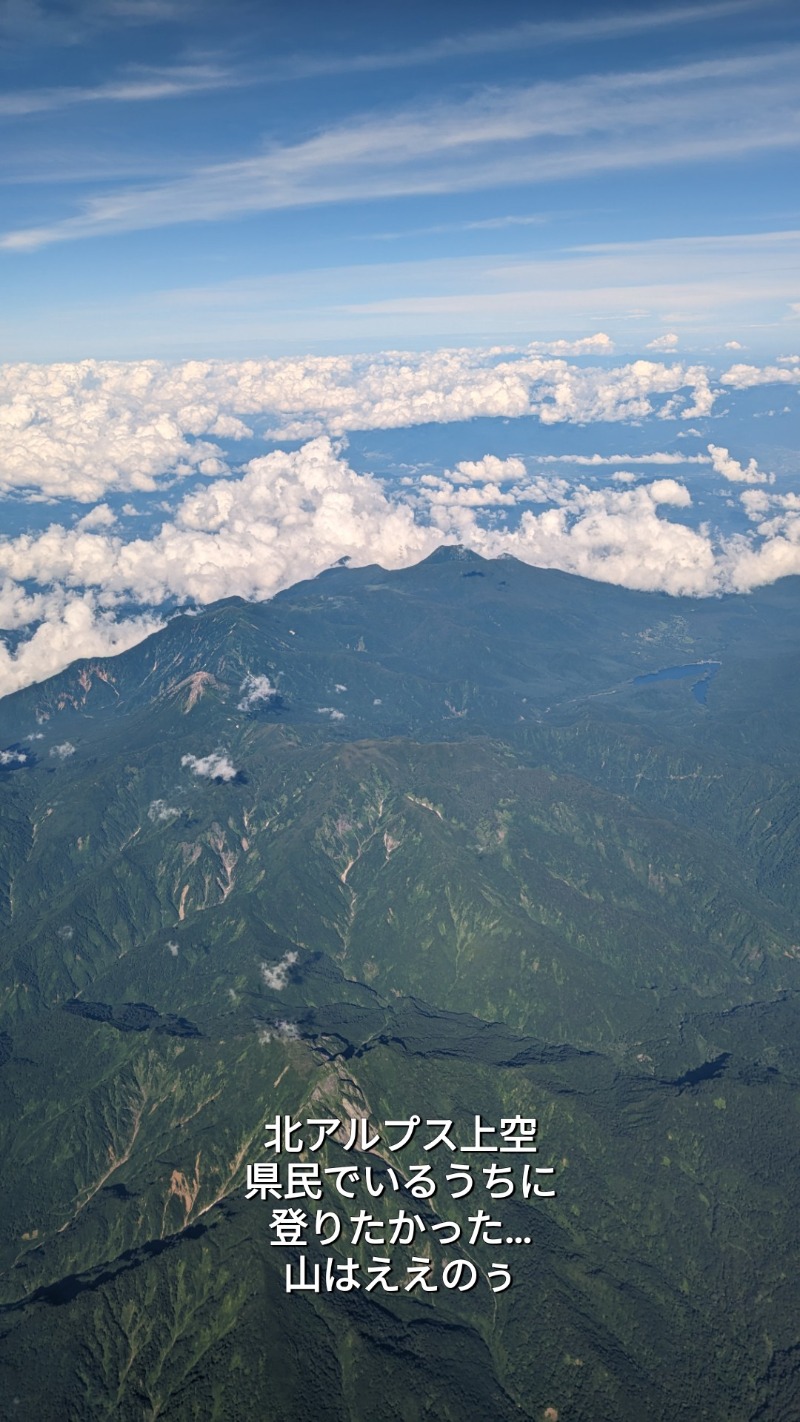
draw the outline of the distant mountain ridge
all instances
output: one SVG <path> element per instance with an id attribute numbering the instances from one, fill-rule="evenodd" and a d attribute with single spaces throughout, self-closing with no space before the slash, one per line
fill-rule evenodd
<path id="1" fill-rule="evenodd" d="M 444 546 L 413 567 L 390 571 L 375 566 L 355 569 L 338 565 L 262 604 L 229 598 L 191 616 L 179 615 L 129 652 L 109 658 L 88 658 L 39 685 L 60 709 L 85 702 L 89 679 L 96 700 L 99 678 L 108 689 L 104 704 L 138 705 L 179 682 L 170 672 L 179 666 L 187 676 L 195 667 L 234 685 L 236 676 L 251 671 L 251 658 L 287 664 L 280 674 L 302 687 L 314 674 L 314 692 L 326 690 L 325 674 L 336 669 L 358 670 L 358 654 L 365 654 L 371 674 L 390 679 L 426 677 L 438 684 L 464 680 L 465 672 L 494 694 L 521 692 L 537 707 L 553 696 L 589 694 L 595 683 L 603 689 L 643 670 L 654 670 L 665 655 L 702 661 L 731 642 L 747 658 L 765 653 L 764 637 L 792 642 L 794 627 L 786 625 L 796 608 L 800 578 L 788 578 L 752 594 L 702 600 L 641 593 L 522 563 L 508 556 L 492 561 L 459 546 Z M 29 687 L 0 701 L 3 726 L 10 729 L 9 713 L 25 714 L 43 694 Z M 371 715 L 380 734 L 384 713 L 374 707 Z M 368 631 L 373 645 L 360 645 Z"/>

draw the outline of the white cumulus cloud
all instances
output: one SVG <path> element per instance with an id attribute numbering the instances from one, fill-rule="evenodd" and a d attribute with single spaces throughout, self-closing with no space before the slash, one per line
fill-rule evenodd
<path id="1" fill-rule="evenodd" d="M 116 516 L 106 503 L 102 503 L 97 505 L 79 519 L 76 523 L 76 527 L 82 531 L 96 528 L 113 526 L 116 522 Z"/>
<path id="2" fill-rule="evenodd" d="M 30 580 L 46 585 L 60 583 L 100 589 L 107 601 L 130 596 L 140 603 L 157 604 L 172 596 L 205 602 L 232 595 L 262 599 L 302 578 L 313 576 L 345 555 L 362 564 L 377 560 L 385 566 L 398 567 L 425 557 L 441 536 L 417 524 L 412 509 L 394 500 L 374 477 L 355 474 L 329 439 L 320 437 L 292 453 L 278 451 L 250 461 L 242 478 L 216 481 L 201 491 L 184 497 L 175 512 L 154 537 L 124 541 L 116 534 L 78 532 L 54 523 L 42 533 L 0 542 L 0 572 L 15 581 Z"/>
<path id="3" fill-rule="evenodd" d="M 708 448 L 713 468 L 715 472 L 723 476 L 727 481 L 753 484 L 774 482 L 775 476 L 759 471 L 756 460 L 751 458 L 745 467 L 731 456 L 727 448 L 710 444 Z"/>
<path id="4" fill-rule="evenodd" d="M 0 368 L 0 489 L 32 490 L 44 495 L 94 502 L 109 490 L 152 491 L 158 478 L 168 471 L 180 476 L 191 473 L 218 474 L 228 468 L 217 446 L 200 437 L 213 432 L 221 414 L 218 404 L 203 398 L 202 365 L 190 362 L 174 371 L 156 362 L 124 363 L 88 361 L 45 366 L 9 365 Z M 226 426 L 224 433 L 235 437 L 235 430 Z"/>
<path id="5" fill-rule="evenodd" d="M 164 799 L 155 799 L 150 804 L 148 810 L 148 816 L 151 821 L 156 822 L 163 822 L 173 818 L 180 813 L 179 809 L 169 805 Z"/>
<path id="6" fill-rule="evenodd" d="M 17 765 L 21 765 L 27 763 L 28 757 L 24 752 L 20 752 L 9 750 L 0 750 L 0 767 L 7 767 Z"/>
<path id="7" fill-rule="evenodd" d="M 23 364 L 0 366 L 0 491 L 24 491 L 33 498 L 66 497 L 91 504 L 113 491 L 153 491 L 161 480 L 197 475 L 213 478 L 231 473 L 227 457 L 216 440 L 247 438 L 253 417 L 266 422 L 276 438 L 302 439 L 324 433 L 338 436 L 355 429 L 396 428 L 427 422 L 450 422 L 480 417 L 534 415 L 545 423 L 638 420 L 653 413 L 661 396 L 671 396 L 673 414 L 708 413 L 715 397 L 705 368 L 640 360 L 612 368 L 571 365 L 567 360 L 545 357 L 530 348 L 508 351 L 462 349 L 244 361 L 187 361 L 172 367 L 158 361 L 122 362 L 89 360 L 45 366 Z M 80 521 L 84 531 L 111 525 L 114 515 L 100 503 Z M 596 336 L 564 347 L 607 354 L 606 337 Z"/>
<path id="8" fill-rule="evenodd" d="M 261 975 L 266 986 L 275 991 L 282 991 L 287 985 L 291 968 L 298 960 L 298 953 L 293 951 L 287 951 L 284 955 L 276 964 L 270 965 L 265 962 L 261 963 Z"/>
<path id="9" fill-rule="evenodd" d="M 10 581 L 0 593 L 0 617 L 3 610 L 11 611 L 11 618 L 3 621 L 7 627 L 21 627 L 37 619 L 43 619 L 31 636 L 12 651 L 0 640 L 0 696 L 54 675 L 78 657 L 114 655 L 126 650 L 163 625 L 161 620 L 146 613 L 117 620 L 111 610 L 100 608 L 98 595 L 92 591 L 69 595 L 62 586 L 54 588 L 50 595 L 27 596 L 23 590 Z M 67 578 L 72 573 L 73 581 L 82 581 L 82 570 L 77 562 L 70 559 L 66 569 Z M 39 572 L 48 583 L 51 579 L 39 567 Z M 53 568 L 54 578 L 65 575 Z M 0 543 L 0 563 L 5 550 Z"/>
<path id="10" fill-rule="evenodd" d="M 721 384 L 726 387 L 741 390 L 772 384 L 800 384 L 800 364 L 795 364 L 794 359 L 790 358 L 784 365 L 758 367 L 741 363 L 730 367 L 720 378 Z"/>
<path id="11" fill-rule="evenodd" d="M 606 334 L 601 332 L 588 337 L 571 340 L 560 339 L 549 342 L 540 342 L 536 341 L 529 343 L 528 350 L 532 352 L 541 352 L 559 356 L 576 355 L 611 355 L 614 350 L 614 341 Z"/>
<path id="12" fill-rule="evenodd" d="M 597 454 L 587 455 L 574 454 L 544 455 L 535 455 L 536 463 L 563 463 L 578 466 L 600 467 L 612 465 L 634 464 L 649 465 L 677 465 L 710 464 L 710 457 L 706 454 L 683 455 L 672 452 L 655 451 L 647 454 L 613 454 L 609 456 Z M 698 430 L 687 430 L 685 434 L 699 436 Z"/>
<path id="13" fill-rule="evenodd" d="M 274 1024 L 276 1034 L 282 1040 L 290 1041 L 299 1040 L 300 1035 L 299 1030 L 296 1024 L 287 1020 L 279 1020 Z"/>
<path id="14" fill-rule="evenodd" d="M 225 751 L 217 751 L 202 757 L 197 757 L 190 753 L 182 756 L 181 761 L 181 766 L 190 768 L 195 775 L 211 779 L 219 779 L 227 782 L 233 780 L 238 772 Z"/>
<path id="15" fill-rule="evenodd" d="M 727 553 L 726 566 L 726 584 L 731 589 L 744 592 L 769 584 L 782 577 L 800 575 L 800 515 L 786 517 L 781 521 L 782 528 L 758 544 L 743 538 L 732 541 Z"/>
<path id="16" fill-rule="evenodd" d="M 644 359 L 600 368 L 519 350 L 497 348 L 235 362 L 123 363 L 89 362 L 57 367 L 6 367 L 0 371 L 0 403 L 7 427 L 0 441 L 0 479 L 45 498 L 64 491 L 94 506 L 72 525 L 56 520 L 37 532 L 0 539 L 0 625 L 12 631 L 34 627 L 28 639 L 0 645 L 0 695 L 49 676 L 79 656 L 104 656 L 125 650 L 162 625 L 157 609 L 176 602 L 207 603 L 230 595 L 261 600 L 342 560 L 394 568 L 416 563 L 444 541 L 463 543 L 490 557 L 509 552 L 522 560 L 632 587 L 702 595 L 746 584 L 795 558 L 792 505 L 742 505 L 752 523 L 771 514 L 744 543 L 718 543 L 706 525 L 689 527 L 669 514 L 692 503 L 687 488 L 676 479 L 635 480 L 639 466 L 710 465 L 721 478 L 744 485 L 768 485 L 775 479 L 716 444 L 699 453 L 499 455 L 492 453 L 391 484 L 350 468 L 343 449 L 345 431 L 486 416 L 535 416 L 545 425 L 674 417 L 687 421 L 710 413 L 720 389 L 704 366 Z M 122 532 L 102 494 L 145 476 L 144 487 L 191 472 L 205 474 L 206 481 L 163 509 L 163 523 L 152 533 L 133 538 Z M 216 453 L 209 464 L 197 451 L 208 440 L 248 433 L 240 416 L 292 432 L 309 425 L 320 431 L 297 449 L 268 452 L 232 472 Z M 766 368 L 734 365 L 723 377 L 723 387 L 743 388 L 766 379 L 798 384 L 800 370 L 786 361 Z M 613 469 L 610 487 L 591 489 L 533 464 Z M 249 710 L 277 694 L 269 675 L 253 672 L 242 681 L 238 710 Z M 196 774 L 234 778 L 235 770 L 223 754 L 187 758 Z M 318 714 L 341 718 L 335 707 L 320 707 Z"/>
<path id="17" fill-rule="evenodd" d="M 241 685 L 240 690 L 243 694 L 242 698 L 237 704 L 237 709 L 245 711 L 250 710 L 261 703 L 270 702 L 277 694 L 275 687 L 266 675 L 247 673 Z"/>
<path id="18" fill-rule="evenodd" d="M 577 489 L 559 506 L 537 513 L 525 509 L 516 529 L 494 529 L 480 526 L 473 511 L 454 506 L 436 512 L 440 520 L 446 518 L 450 538 L 454 537 L 489 558 L 509 553 L 533 565 L 563 569 L 593 579 L 645 590 L 662 590 L 674 594 L 703 595 L 718 589 L 719 575 L 714 547 L 707 528 L 696 530 L 660 516 L 659 507 L 687 508 L 692 502 L 687 488 L 673 479 L 664 479 L 632 488 Z"/>
<path id="19" fill-rule="evenodd" d="M 526 468 L 522 460 L 517 457 L 502 459 L 490 454 L 477 461 L 461 461 L 445 476 L 456 482 L 464 482 L 468 481 L 502 483 L 510 480 L 524 478 L 526 474 Z"/>

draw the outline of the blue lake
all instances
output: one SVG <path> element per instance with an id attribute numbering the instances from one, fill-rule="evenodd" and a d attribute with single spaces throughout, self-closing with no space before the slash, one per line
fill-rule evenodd
<path id="1" fill-rule="evenodd" d="M 642 674 L 632 679 L 632 684 L 636 686 L 648 685 L 663 681 L 681 680 L 694 676 L 699 678 L 691 688 L 695 700 L 706 705 L 709 686 L 722 663 L 715 661 L 708 661 L 664 668 L 652 673 Z"/>

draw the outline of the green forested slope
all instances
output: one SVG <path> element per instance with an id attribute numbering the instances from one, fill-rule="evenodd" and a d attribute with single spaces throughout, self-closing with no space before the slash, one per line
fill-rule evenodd
<path id="1" fill-rule="evenodd" d="M 446 549 L 413 570 L 336 569 L 261 606 L 231 601 L 171 624 L 123 657 L 85 664 L 0 702 L 0 745 L 24 756 L 0 772 L 3 820 L 0 854 L 0 1141 L 2 1145 L 0 1409 L 37 1418 L 355 1419 L 386 1418 L 558 1417 L 579 1422 L 794 1419 L 800 1402 L 796 1133 L 800 1088 L 796 685 L 800 647 L 800 589 L 792 579 L 751 597 L 694 603 L 626 591 Z M 499 1249 L 479 1242 L 466 1248 L 483 1275 L 468 1293 L 284 1293 L 285 1251 L 271 1246 L 268 1204 L 243 1198 L 246 1164 L 264 1158 L 263 1123 L 277 1113 L 465 1120 L 537 1116 L 540 1160 L 556 1168 L 556 1198 L 488 1202 L 507 1230 L 532 1244 L 502 1249 L 515 1283 L 494 1295 L 484 1278 Z M 451 1203 L 436 1156 L 437 1197 L 424 1203 L 427 1251 L 437 1213 L 466 1227 L 479 1195 Z M 667 666 L 719 663 L 698 701 L 695 676 L 643 685 L 632 679 Z M 228 778 L 193 773 L 212 754 Z M 323 1157 L 331 1165 L 352 1159 L 332 1140 Z M 383 1148 L 363 1158 L 380 1170 L 393 1161 Z M 385 1217 L 398 1203 L 388 1197 L 366 1204 Z"/>

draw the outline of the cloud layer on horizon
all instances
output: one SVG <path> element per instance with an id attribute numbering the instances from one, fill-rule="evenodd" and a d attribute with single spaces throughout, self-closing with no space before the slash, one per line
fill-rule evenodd
<path id="1" fill-rule="evenodd" d="M 676 478 L 641 479 L 622 468 L 602 488 L 569 481 L 556 472 L 529 471 L 522 458 L 490 455 L 392 486 L 350 468 L 342 448 L 327 436 L 319 436 L 291 452 L 279 450 L 249 461 L 239 476 L 227 475 L 185 495 L 152 536 L 126 540 L 101 522 L 88 528 L 54 523 L 41 532 L 0 541 L 0 625 L 21 630 L 36 623 L 34 634 L 14 648 L 0 644 L 0 695 L 53 674 L 79 656 L 99 656 L 125 650 L 162 624 L 165 608 L 185 601 L 205 603 L 230 595 L 261 600 L 347 556 L 356 565 L 406 566 L 422 559 L 443 541 L 464 543 L 488 558 L 509 553 L 523 561 L 637 589 L 699 596 L 749 589 L 800 569 L 800 509 L 792 496 L 767 493 L 767 477 L 752 461 L 744 467 L 721 446 L 710 445 L 708 459 L 725 478 L 749 485 L 740 497 L 744 515 L 756 525 L 750 533 L 717 540 L 707 524 L 691 527 L 679 516 L 693 504 L 690 489 Z M 265 678 L 244 687 L 245 696 L 273 694 Z"/>
<path id="2" fill-rule="evenodd" d="M 92 360 L 48 366 L 25 364 L 0 366 L 0 492 L 17 492 L 34 499 L 67 498 L 90 504 L 114 492 L 152 492 L 160 482 L 198 475 L 211 478 L 231 472 L 229 458 L 217 441 L 261 437 L 291 441 L 371 429 L 392 429 L 427 423 L 447 423 L 482 417 L 536 417 L 544 424 L 637 421 L 655 415 L 691 420 L 710 413 L 723 385 L 755 381 L 750 367 L 736 366 L 717 384 L 703 365 L 637 359 L 617 366 L 581 365 L 526 349 L 464 349 L 241 361 L 189 361 L 172 366 L 154 360 L 130 363 Z M 592 354 L 606 354 L 611 344 L 601 333 L 568 346 Z M 779 382 L 800 384 L 800 370 L 775 366 Z"/>

